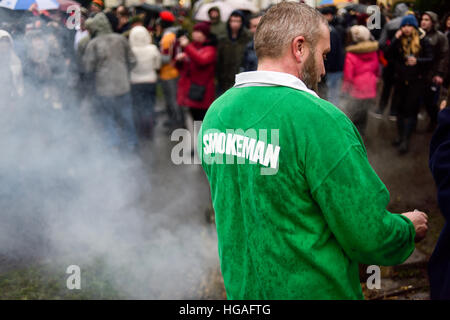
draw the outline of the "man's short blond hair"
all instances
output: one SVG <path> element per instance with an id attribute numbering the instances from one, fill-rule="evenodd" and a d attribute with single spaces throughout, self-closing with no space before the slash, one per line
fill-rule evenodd
<path id="1" fill-rule="evenodd" d="M 254 41 L 255 50 L 258 59 L 266 58 L 277 58 L 281 57 L 284 51 L 296 36 L 304 36 L 306 41 L 314 47 L 320 35 L 321 24 L 329 25 L 320 12 L 308 5 L 291 2 L 282 2 L 270 8 L 262 18 L 256 30 Z"/>

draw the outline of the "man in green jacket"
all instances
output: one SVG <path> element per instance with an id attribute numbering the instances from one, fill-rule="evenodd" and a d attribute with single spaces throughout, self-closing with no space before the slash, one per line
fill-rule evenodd
<path id="1" fill-rule="evenodd" d="M 258 58 L 258 71 L 237 74 L 235 85 L 212 104 L 204 120 L 199 136 L 199 154 L 210 184 L 218 234 L 219 254 L 228 299 L 363 299 L 359 278 L 358 264 L 394 265 L 404 262 L 414 250 L 414 242 L 423 238 L 427 230 L 427 215 L 418 211 L 396 214 L 388 212 L 389 193 L 368 162 L 365 148 L 356 128 L 340 110 L 330 103 L 319 98 L 313 90 L 324 73 L 323 57 L 330 49 L 329 30 L 326 22 L 316 10 L 306 5 L 290 2 L 283 2 L 274 6 L 263 16 L 255 35 L 255 47 Z"/>

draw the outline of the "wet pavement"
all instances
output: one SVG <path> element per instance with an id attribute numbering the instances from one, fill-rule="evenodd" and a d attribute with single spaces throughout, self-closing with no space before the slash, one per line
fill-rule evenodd
<path id="1" fill-rule="evenodd" d="M 366 297 L 378 299 L 427 299 L 429 294 L 428 281 L 426 274 L 426 262 L 431 254 L 443 224 L 443 219 L 436 204 L 436 189 L 430 172 L 428 168 L 428 148 L 432 133 L 426 131 L 427 119 L 419 120 L 418 129 L 412 138 L 410 152 L 402 157 L 390 143 L 395 138 L 396 130 L 395 122 L 385 117 L 379 120 L 369 113 L 367 137 L 365 142 L 370 163 L 387 187 L 390 193 L 391 199 L 388 209 L 393 212 L 399 213 L 419 209 L 429 214 L 430 228 L 429 235 L 425 240 L 418 244 L 415 252 L 402 266 L 392 267 L 382 267 L 381 290 L 367 290 L 364 285 Z M 159 186 L 160 190 L 148 200 L 157 203 L 161 203 L 161 210 L 166 211 L 171 220 L 178 221 L 188 219 L 211 231 L 211 225 L 206 221 L 204 212 L 208 207 L 210 199 L 207 181 L 199 165 L 185 165 L 177 166 L 168 161 L 171 144 L 167 143 L 168 136 L 160 126 L 154 142 L 148 144 L 144 157 L 149 160 L 148 165 L 152 168 L 151 180 L 162 182 Z M 211 271 L 204 282 L 203 292 L 209 292 L 202 297 L 220 298 L 224 296 L 222 278 L 217 264 Z M 182 195 L 175 203 L 165 207 L 164 195 L 166 191 Z M 210 242 L 211 248 L 216 246 L 216 237 L 211 235 L 205 240 Z M 152 150 L 160 150 L 153 154 Z"/>
<path id="2" fill-rule="evenodd" d="M 170 132 L 162 125 L 164 121 L 164 110 L 160 101 L 157 107 L 160 116 L 153 140 L 145 142 L 142 146 L 139 155 L 144 167 L 144 179 L 148 180 L 150 188 L 143 188 L 138 198 L 139 207 L 143 208 L 143 217 L 140 221 L 144 236 L 126 250 L 133 252 L 127 256 L 126 264 L 119 266 L 129 273 L 144 274 L 144 278 L 124 278 L 134 284 L 117 297 L 126 298 L 174 299 L 226 299 L 217 251 L 217 237 L 214 224 L 209 221 L 206 213 L 210 206 L 210 194 L 208 182 L 200 165 L 192 164 L 175 165 L 171 160 L 172 149 L 178 142 L 170 140 Z M 416 251 L 406 263 L 400 266 L 382 268 L 381 290 L 367 290 L 362 282 L 366 298 L 371 299 L 427 299 L 429 290 L 426 275 L 426 262 L 433 249 L 444 222 L 436 203 L 436 189 L 428 167 L 428 149 L 431 133 L 425 133 L 426 121 L 419 121 L 418 132 L 412 137 L 410 154 L 400 156 L 391 144 L 395 136 L 395 122 L 370 116 L 368 126 L 366 144 L 370 163 L 390 191 L 391 199 L 389 210 L 397 213 L 418 209 L 429 213 L 430 229 L 428 238 L 417 245 Z M 0 256 L 0 294 L 4 279 L 17 287 L 29 281 L 14 282 L 12 271 L 19 266 L 10 260 Z M 50 299 L 57 298 L 112 298 L 104 295 L 104 290 L 87 296 L 72 296 L 67 294 L 55 296 L 51 293 L 44 295 L 31 295 L 25 297 Z M 45 290 L 46 283 L 35 286 L 34 291 Z M 21 298 L 23 293 L 19 290 L 12 298 Z M 37 266 L 43 261 L 34 261 Z M 61 277 L 64 281 L 66 275 L 63 273 Z M 20 277 L 29 277 L 29 273 Z M 125 285 L 118 284 L 119 289 Z"/>

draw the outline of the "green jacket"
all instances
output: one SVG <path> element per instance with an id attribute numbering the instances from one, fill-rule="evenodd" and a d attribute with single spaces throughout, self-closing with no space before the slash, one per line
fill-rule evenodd
<path id="1" fill-rule="evenodd" d="M 213 204 L 216 215 L 219 255 L 228 299 L 363 299 L 359 278 L 358 264 L 395 265 L 404 262 L 414 250 L 415 231 L 412 222 L 404 216 L 388 212 L 389 194 L 385 186 L 369 164 L 365 148 L 356 128 L 340 110 L 311 91 L 296 77 L 282 73 L 257 71 L 237 75 L 237 84 L 213 103 L 206 114 L 199 136 L 199 151 L 203 166 L 210 184 Z"/>

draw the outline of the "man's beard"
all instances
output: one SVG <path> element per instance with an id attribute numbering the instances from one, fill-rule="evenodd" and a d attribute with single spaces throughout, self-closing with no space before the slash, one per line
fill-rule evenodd
<path id="1" fill-rule="evenodd" d="M 316 66 L 315 52 L 312 49 L 309 56 L 306 60 L 303 67 L 302 76 L 302 80 L 308 88 L 316 92 L 318 92 L 318 76 Z"/>

